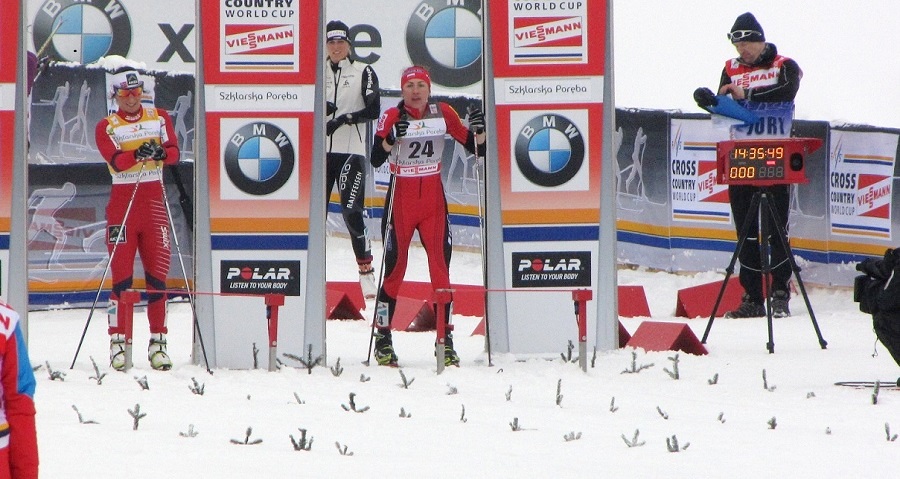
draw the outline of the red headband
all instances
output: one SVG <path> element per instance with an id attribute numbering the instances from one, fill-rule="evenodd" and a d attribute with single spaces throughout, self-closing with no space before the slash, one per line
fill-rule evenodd
<path id="1" fill-rule="evenodd" d="M 401 86 L 408 81 L 413 79 L 417 79 L 425 81 L 430 89 L 431 85 L 431 81 L 430 76 L 427 70 L 422 67 L 418 66 L 413 66 L 406 69 L 403 73 L 401 77 Z"/>

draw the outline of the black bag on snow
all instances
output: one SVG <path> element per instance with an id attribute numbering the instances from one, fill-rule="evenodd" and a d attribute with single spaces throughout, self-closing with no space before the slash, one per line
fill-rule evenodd
<path id="1" fill-rule="evenodd" d="M 856 277 L 854 284 L 854 301 L 858 302 L 860 310 L 873 316 L 873 326 L 877 337 L 887 349 L 896 362 L 900 366 L 900 248 L 896 249 L 888 249 L 882 259 L 869 258 L 857 265 L 856 269 L 864 274 Z"/>

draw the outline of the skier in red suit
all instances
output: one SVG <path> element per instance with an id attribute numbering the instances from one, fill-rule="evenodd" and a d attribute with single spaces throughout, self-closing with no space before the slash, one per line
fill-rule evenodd
<path id="1" fill-rule="evenodd" d="M 160 179 L 164 165 L 175 165 L 179 158 L 179 149 L 171 118 L 165 110 L 142 106 L 143 83 L 138 72 L 128 67 L 117 71 L 113 77 L 113 95 L 119 107 L 118 111 L 100 121 L 95 130 L 97 147 L 108 164 L 113 183 L 107 210 L 107 247 L 112 257 L 110 266 L 113 283 L 108 310 L 111 364 L 115 370 L 124 370 L 124 329 L 119 320 L 117 305 L 120 293 L 132 287 L 134 256 L 139 252 L 145 273 L 148 301 L 147 311 L 151 334 L 148 357 L 153 368 L 159 370 L 169 370 L 172 364 L 166 349 L 166 293 L 166 279 L 170 263 L 170 249 L 169 222 Z"/>
<path id="2" fill-rule="evenodd" d="M 0 479 L 36 479 L 38 475 L 38 452 L 35 421 L 35 408 L 33 398 L 36 383 L 19 322 L 19 315 L 7 305 L 0 301 L 0 371 L 0 438 Z"/>
<path id="3" fill-rule="evenodd" d="M 391 187 L 386 196 L 385 215 L 382 228 L 385 251 L 385 277 L 379 293 L 375 316 L 377 325 L 375 357 L 379 365 L 397 365 L 397 357 L 393 349 L 390 327 L 398 292 L 406 271 L 410 241 L 416 230 L 426 251 L 432 287 L 436 290 L 450 288 L 449 271 L 452 243 L 446 203 L 440 171 L 446 134 L 464 145 L 469 152 L 483 154 L 486 136 L 484 117 L 480 110 L 470 113 L 470 128 L 465 127 L 454 109 L 444 102 L 430 103 L 431 80 L 427 70 L 417 65 L 405 70 L 401 78 L 402 100 L 399 105 L 388 109 L 379 119 L 372 149 L 371 163 L 377 168 L 388 160 L 392 177 Z M 445 344 L 445 361 L 447 365 L 459 365 L 459 358 L 453 348 L 452 337 L 448 331 Z M 450 308 L 448 304 L 447 315 L 443 320 L 449 322 Z"/>

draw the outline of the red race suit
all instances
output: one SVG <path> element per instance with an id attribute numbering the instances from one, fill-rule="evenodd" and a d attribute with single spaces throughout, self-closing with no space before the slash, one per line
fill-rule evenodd
<path id="1" fill-rule="evenodd" d="M 409 246 L 414 232 L 418 231 L 420 240 L 426 251 L 432 288 L 436 290 L 450 288 L 449 267 L 452 245 L 446 201 L 440 172 L 446 134 L 463 145 L 471 152 L 475 152 L 475 136 L 463 125 L 456 111 L 448 103 L 427 103 L 423 113 L 400 105 L 388 109 L 379 119 L 373 146 L 372 163 L 376 168 L 388 160 L 393 180 L 386 197 L 385 211 L 389 211 L 390 224 L 383 224 L 382 232 L 387 231 L 385 242 L 385 274 L 380 301 L 395 301 L 407 267 Z M 389 136 L 393 126 L 401 116 L 401 108 L 410 125 L 405 136 L 399 138 L 390 154 L 383 150 L 382 141 Z"/>
<path id="2" fill-rule="evenodd" d="M 19 322 L 19 315 L 7 305 L 0 301 L 0 371 L 0 479 L 36 479 L 38 475 L 38 452 L 35 421 L 35 408 L 33 398 L 36 383 Z"/>
<path id="3" fill-rule="evenodd" d="M 170 243 L 168 214 L 164 200 L 161 178 L 164 165 L 175 165 L 179 159 L 179 150 L 171 118 L 165 110 L 143 106 L 140 112 L 130 116 L 120 110 L 100 121 L 95 129 L 96 143 L 101 154 L 107 162 L 112 179 L 110 198 L 106 211 L 107 227 L 107 246 L 112 258 L 110 267 L 113 285 L 110 297 L 109 334 L 124 334 L 124 327 L 118 319 L 117 305 L 120 293 L 132 287 L 135 254 L 139 252 L 145 274 L 148 302 L 147 311 L 151 333 L 167 333 L 166 316 L 166 279 L 170 263 Z M 162 161 L 139 161 L 135 152 L 142 143 L 155 141 L 164 147 L 166 155 Z"/>

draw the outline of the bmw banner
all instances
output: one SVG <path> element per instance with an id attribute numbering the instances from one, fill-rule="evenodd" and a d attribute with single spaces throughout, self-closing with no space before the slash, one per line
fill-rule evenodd
<path id="1" fill-rule="evenodd" d="M 487 234 L 489 252 L 502 255 L 502 264 L 504 284 L 489 284 L 491 289 L 503 289 L 504 295 L 488 294 L 490 327 L 502 334 L 492 340 L 497 350 L 523 354 L 544 354 L 564 351 L 569 341 L 578 342 L 571 289 L 591 289 L 597 299 L 597 272 L 599 255 L 615 253 L 599 251 L 601 171 L 607 5 L 602 0 L 505 0 L 490 3 L 490 57 L 494 80 L 489 95 L 496 107 L 496 175 L 488 174 L 489 213 L 493 202 L 499 200 L 500 235 Z M 594 338 L 596 311 L 588 310 L 588 338 Z"/>
<path id="2" fill-rule="evenodd" d="M 312 160 L 315 131 L 313 118 L 320 9 L 319 1 L 256 2 L 239 2 L 228 0 L 205 0 L 201 1 L 203 68 L 203 95 L 205 106 L 208 195 L 198 195 L 201 201 L 208 201 L 212 287 L 214 293 L 212 317 L 200 318 L 214 337 L 216 367 L 248 368 L 253 366 L 253 345 L 268 344 L 263 294 L 286 294 L 278 332 L 278 351 L 302 355 L 310 345 L 318 355 L 324 349 L 324 319 L 307 317 Z M 321 330 L 308 335 L 308 323 L 321 324 Z"/>

